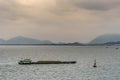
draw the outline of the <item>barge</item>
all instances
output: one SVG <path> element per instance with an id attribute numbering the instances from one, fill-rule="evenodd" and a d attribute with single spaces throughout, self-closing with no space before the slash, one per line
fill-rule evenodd
<path id="1" fill-rule="evenodd" d="M 21 60 L 17 63 L 21 65 L 34 64 L 75 64 L 77 62 L 75 61 L 41 61 L 33 62 L 32 60 L 28 59 L 23 59 L 25 60 Z"/>

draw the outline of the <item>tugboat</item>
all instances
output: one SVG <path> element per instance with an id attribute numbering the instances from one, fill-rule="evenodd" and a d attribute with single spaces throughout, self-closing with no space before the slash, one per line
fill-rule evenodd
<path id="1" fill-rule="evenodd" d="M 32 62 L 32 60 L 30 59 L 23 59 L 25 60 L 21 60 L 17 63 L 21 65 L 32 64 L 75 64 L 77 62 L 75 61 L 42 61 Z"/>

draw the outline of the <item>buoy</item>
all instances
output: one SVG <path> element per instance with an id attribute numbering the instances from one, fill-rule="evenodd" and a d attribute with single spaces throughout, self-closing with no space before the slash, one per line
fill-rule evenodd
<path id="1" fill-rule="evenodd" d="M 96 60 L 94 60 L 94 62 L 93 67 L 96 68 L 97 67 L 96 62 Z"/>
<path id="2" fill-rule="evenodd" d="M 118 49 L 120 48 L 116 48 L 116 50 Z"/>

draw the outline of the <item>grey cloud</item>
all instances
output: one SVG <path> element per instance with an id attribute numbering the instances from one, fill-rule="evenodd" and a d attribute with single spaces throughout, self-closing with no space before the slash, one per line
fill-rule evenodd
<path id="1" fill-rule="evenodd" d="M 116 0 L 112 1 L 114 0 L 104 1 L 100 0 L 102 1 L 90 0 L 84 0 L 86 1 L 82 0 L 56 0 L 57 7 L 54 9 L 54 12 L 57 14 L 66 14 L 79 11 L 82 9 L 88 10 L 91 11 L 106 11 L 110 10 L 114 8 L 120 7 L 120 1 L 118 0 Z"/>
<path id="2" fill-rule="evenodd" d="M 80 8 L 86 9 L 89 10 L 96 10 L 101 11 L 110 10 L 114 8 L 119 6 L 120 4 L 120 2 L 106 2 L 108 3 L 95 1 L 93 2 L 94 1 L 89 2 L 91 1 L 87 2 L 83 2 L 75 4 Z"/>
<path id="3" fill-rule="evenodd" d="M 111 6 L 104 3 L 94 2 L 84 2 L 80 3 L 77 3 L 76 5 L 77 7 L 89 10 L 97 10 L 101 11 L 108 10 L 112 7 Z"/>
<path id="4" fill-rule="evenodd" d="M 0 4 L 0 18 L 1 16 L 0 20 L 1 22 L 12 21 L 16 21 L 18 19 L 28 17 L 26 16 L 23 14 L 21 14 L 19 10 L 16 10 L 16 6 L 17 4 L 13 1 L 15 0 L 8 1 L 10 0 L 6 1 L 2 1 Z"/>
<path id="5" fill-rule="evenodd" d="M 76 1 L 79 1 L 77 0 L 56 0 L 56 6 L 54 8 L 50 9 L 50 11 L 58 15 L 63 15 L 61 16 L 71 14 L 72 12 L 76 12 L 78 10 L 74 4 Z"/>

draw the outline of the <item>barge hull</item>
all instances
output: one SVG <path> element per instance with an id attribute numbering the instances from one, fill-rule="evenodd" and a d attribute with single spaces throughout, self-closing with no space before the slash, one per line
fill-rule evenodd
<path id="1" fill-rule="evenodd" d="M 42 62 L 37 62 L 25 63 L 20 63 L 18 64 L 22 65 L 35 64 L 75 64 L 77 62 L 75 61 L 71 61 L 67 62 L 69 61 L 57 62 L 53 62 L 47 61 L 49 62 L 44 62 L 40 61 Z"/>

